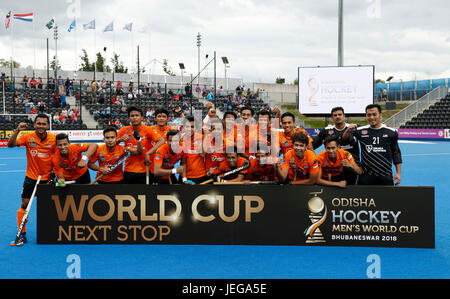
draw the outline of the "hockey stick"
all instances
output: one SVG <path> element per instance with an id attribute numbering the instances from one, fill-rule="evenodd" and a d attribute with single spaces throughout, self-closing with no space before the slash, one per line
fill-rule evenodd
<path id="1" fill-rule="evenodd" d="M 22 232 L 24 226 L 28 218 L 29 214 L 37 188 L 38 184 L 39 184 L 41 179 L 41 175 L 39 175 L 38 179 L 35 185 L 31 196 L 25 212 L 20 225 L 16 236 L 14 241 L 9 245 L 14 246 L 22 246 L 24 243 L 20 241 L 20 236 Z"/>
<path id="2" fill-rule="evenodd" d="M 240 167 L 225 173 L 221 174 L 215 177 L 222 179 L 230 175 L 235 174 L 243 170 L 245 170 L 249 168 L 250 166 L 250 162 L 247 160 L 244 165 Z M 204 182 L 200 183 L 200 185 L 207 184 L 214 182 L 215 178 L 214 177 Z"/>
<path id="3" fill-rule="evenodd" d="M 124 162 L 129 156 L 130 158 L 131 152 L 127 150 L 125 155 L 119 160 L 118 159 L 117 163 L 111 166 L 110 165 L 110 170 L 113 171 L 115 169 Z M 103 174 L 98 177 L 92 182 L 89 184 L 91 185 L 95 184 L 97 182 L 106 175 L 104 174 Z"/>

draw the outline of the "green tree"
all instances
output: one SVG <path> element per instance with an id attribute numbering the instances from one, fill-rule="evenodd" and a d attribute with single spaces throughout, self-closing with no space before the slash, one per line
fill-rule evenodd
<path id="1" fill-rule="evenodd" d="M 167 74 L 171 76 L 176 76 L 172 69 L 168 64 L 168 60 L 167 59 L 163 59 L 163 71 Z"/>
<path id="2" fill-rule="evenodd" d="M 97 71 L 110 72 L 111 72 L 111 68 L 105 63 L 105 59 L 101 54 L 99 51 L 96 55 L 96 63 Z"/>
<path id="3" fill-rule="evenodd" d="M 295 85 L 299 85 L 299 81 L 298 78 L 294 80 L 293 84 Z"/>
<path id="4" fill-rule="evenodd" d="M 380 79 L 376 79 L 375 83 L 377 84 L 378 83 L 385 83 L 385 81 Z"/>
<path id="5" fill-rule="evenodd" d="M 283 78 L 276 78 L 276 82 L 274 83 L 279 84 L 284 84 L 285 83 L 285 79 Z"/>
<path id="6" fill-rule="evenodd" d="M 10 68 L 11 66 L 11 62 L 10 60 L 0 59 L 0 67 L 6 68 Z M 20 67 L 20 63 L 18 62 L 13 60 L 13 66 L 14 68 L 18 68 Z"/>
<path id="7" fill-rule="evenodd" d="M 53 56 L 53 58 L 51 62 L 50 63 L 50 70 L 51 68 L 54 72 L 54 75 L 56 79 L 57 71 L 62 69 L 61 68 L 61 67 L 59 63 L 59 60 L 56 59 L 56 56 Z"/>
<path id="8" fill-rule="evenodd" d="M 91 63 L 90 64 L 88 55 L 85 49 L 82 49 L 83 55 L 80 56 L 82 63 L 81 61 L 81 66 L 79 70 L 80 71 L 92 72 L 95 70 L 95 66 L 94 63 Z"/>
<path id="9" fill-rule="evenodd" d="M 120 56 L 118 54 L 114 53 L 113 57 L 111 60 L 112 65 L 115 73 L 128 73 L 128 68 L 125 67 L 123 62 L 118 60 Z"/>

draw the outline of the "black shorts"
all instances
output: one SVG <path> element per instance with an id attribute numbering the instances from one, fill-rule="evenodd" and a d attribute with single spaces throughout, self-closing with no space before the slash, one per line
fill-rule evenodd
<path id="1" fill-rule="evenodd" d="M 128 172 L 124 172 L 124 183 L 127 184 L 146 184 L 146 174 L 144 173 L 138 173 Z M 149 175 L 150 177 L 150 172 Z"/>
<path id="2" fill-rule="evenodd" d="M 91 182 L 89 170 L 86 170 L 86 171 L 82 176 L 75 180 L 75 184 L 90 184 Z"/>
<path id="3" fill-rule="evenodd" d="M 37 180 L 30 179 L 29 177 L 26 177 L 24 181 L 23 186 L 21 197 L 22 198 L 30 199 L 32 195 L 34 188 L 36 184 Z M 48 184 L 48 180 L 46 181 L 42 181 L 41 179 L 40 184 Z"/>
<path id="4" fill-rule="evenodd" d="M 358 185 L 380 185 L 393 186 L 394 182 L 392 176 L 378 176 L 366 175 L 362 174 L 364 175 L 359 176 L 358 183 Z"/>

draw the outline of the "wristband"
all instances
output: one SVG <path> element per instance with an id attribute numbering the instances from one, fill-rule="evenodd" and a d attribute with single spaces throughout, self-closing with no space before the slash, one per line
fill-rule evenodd
<path id="1" fill-rule="evenodd" d="M 88 159 L 89 158 L 85 155 L 83 155 L 82 158 L 82 160 L 87 161 Z"/>
<path id="2" fill-rule="evenodd" d="M 183 177 L 182 180 L 183 184 L 185 182 L 187 182 L 187 178 L 185 177 Z"/>
<path id="3" fill-rule="evenodd" d="M 172 169 L 172 174 L 177 174 L 177 169 L 175 168 Z"/>

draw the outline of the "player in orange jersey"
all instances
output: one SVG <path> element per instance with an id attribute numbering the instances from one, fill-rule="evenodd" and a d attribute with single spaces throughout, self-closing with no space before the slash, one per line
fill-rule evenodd
<path id="1" fill-rule="evenodd" d="M 261 145 L 259 145 L 256 153 L 255 158 L 250 161 L 250 165 L 246 179 L 250 181 L 278 181 L 276 167 L 274 163 L 275 162 L 269 154 L 268 148 Z"/>
<path id="2" fill-rule="evenodd" d="M 313 151 L 314 149 L 312 144 L 313 140 L 303 128 L 296 128 L 295 115 L 289 112 L 285 112 L 281 117 L 281 121 L 282 127 L 284 131 L 279 133 L 279 143 L 282 155 L 286 153 L 293 148 L 293 144 L 292 137 L 296 134 L 302 133 L 307 136 L 309 141 L 308 144 L 307 149 Z"/>
<path id="3" fill-rule="evenodd" d="M 203 147 L 203 136 L 201 132 L 201 123 L 199 126 L 200 130 L 196 131 L 195 120 L 193 116 L 187 116 L 184 123 L 183 128 L 183 134 L 182 138 L 184 155 L 181 164 L 185 167 L 184 170 L 183 177 L 187 178 L 185 184 L 194 182 L 192 183 L 198 184 L 208 179 L 206 176 L 206 169 L 205 162 L 204 158 L 205 154 Z"/>
<path id="4" fill-rule="evenodd" d="M 124 142 L 126 147 L 137 149 L 138 142 L 134 135 L 139 134 L 144 151 L 146 150 L 151 153 L 154 153 L 158 147 L 165 143 L 165 139 L 161 135 L 142 123 L 144 118 L 142 110 L 136 107 L 130 107 L 127 109 L 129 120 L 131 125 L 121 128 L 117 135 L 117 144 Z M 129 184 L 145 184 L 146 180 L 146 172 L 145 157 L 143 153 L 142 155 L 138 155 L 132 156 L 126 160 L 124 171 L 124 183 Z"/>
<path id="5" fill-rule="evenodd" d="M 57 182 L 62 184 L 61 187 L 64 187 L 66 181 L 75 181 L 75 184 L 89 184 L 91 181 L 87 165 L 87 161 L 96 151 L 98 147 L 96 143 L 86 144 L 88 143 L 80 144 L 71 144 L 68 135 L 61 133 L 56 136 L 56 146 L 58 150 L 55 153 L 52 160 L 55 173 L 57 177 Z M 86 153 L 83 156 L 82 153 Z"/>
<path id="6" fill-rule="evenodd" d="M 26 146 L 27 164 L 27 168 L 21 196 L 22 200 L 21 206 L 17 213 L 18 229 L 21 223 L 35 186 L 40 175 L 41 177 L 40 184 L 47 184 L 52 172 L 52 157 L 56 149 L 55 141 L 56 137 L 54 134 L 48 132 L 50 121 L 48 116 L 44 114 L 38 114 L 34 121 L 34 132 L 22 136 L 18 138 L 19 133 L 27 129 L 27 123 L 20 123 L 17 128 L 13 133 L 8 141 L 8 147 Z M 26 230 L 26 224 L 21 231 L 20 242 L 27 243 Z"/>
<path id="7" fill-rule="evenodd" d="M 317 183 L 322 185 L 331 186 L 346 187 L 350 178 L 348 175 L 350 170 L 359 175 L 362 175 L 362 170 L 358 166 L 350 153 L 340 148 L 339 141 L 339 137 L 334 135 L 326 138 L 325 137 L 324 144 L 326 150 L 318 154 L 317 158 L 320 163 L 320 172 Z"/>
<path id="8" fill-rule="evenodd" d="M 132 148 L 126 148 L 117 144 L 117 130 L 111 126 L 103 131 L 104 139 L 104 144 L 99 146 L 98 147 L 96 153 L 89 159 L 88 166 L 91 169 L 97 171 L 97 178 L 104 175 L 98 182 L 101 184 L 120 184 L 124 182 L 123 170 L 121 165 L 113 170 L 111 170 L 111 166 L 115 165 L 126 153 L 126 150 L 130 151 L 132 156 L 138 155 L 142 155 L 142 146 L 140 142 L 138 134 L 134 137 L 138 137 L 138 145 L 136 149 Z M 94 164 L 98 161 L 98 165 Z"/>
<path id="9" fill-rule="evenodd" d="M 183 175 L 184 170 L 184 166 L 180 166 L 175 169 L 175 165 L 180 162 L 183 156 L 182 148 L 182 144 L 180 142 L 181 137 L 178 130 L 172 130 L 167 133 L 167 143 L 161 146 L 156 152 L 155 156 L 154 161 L 151 166 L 153 168 L 152 172 L 158 177 L 157 184 L 169 184 L 178 183 L 175 174 Z"/>
<path id="10" fill-rule="evenodd" d="M 281 164 L 278 170 L 280 178 L 284 181 L 290 181 L 291 184 L 296 185 L 314 185 L 316 182 L 319 175 L 320 167 L 319 162 L 314 152 L 306 149 L 309 143 L 309 137 L 300 133 L 292 136 L 293 148 L 285 154 Z"/>
<path id="11" fill-rule="evenodd" d="M 243 167 L 246 164 L 250 162 L 244 158 L 239 156 L 237 152 L 236 146 L 231 148 L 227 148 L 226 153 L 226 160 L 220 163 L 218 167 L 217 167 L 212 171 L 208 171 L 207 175 L 210 177 L 215 176 L 232 171 L 233 170 Z M 242 182 L 247 174 L 249 169 L 245 169 L 234 174 L 230 175 L 222 180 L 223 183 L 227 183 Z"/>

